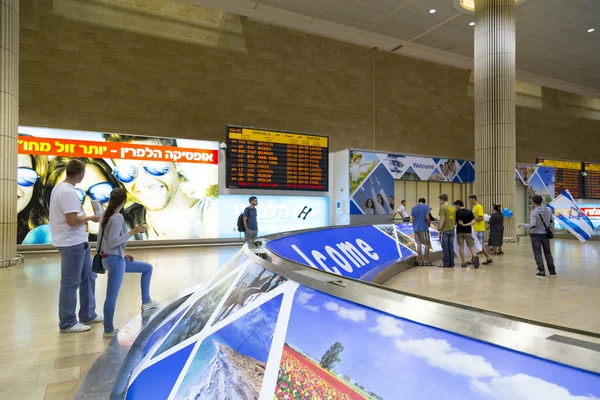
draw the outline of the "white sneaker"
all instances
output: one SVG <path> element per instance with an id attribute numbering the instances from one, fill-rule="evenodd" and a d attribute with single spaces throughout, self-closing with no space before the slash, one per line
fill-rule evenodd
<path id="1" fill-rule="evenodd" d="M 155 309 L 160 307 L 160 303 L 159 303 L 155 301 L 152 301 L 149 303 L 142 304 L 141 308 L 142 312 L 149 311 L 147 310 Z"/>
<path id="2" fill-rule="evenodd" d="M 93 324 L 96 323 L 100 323 L 104 321 L 104 319 L 102 315 L 97 315 L 94 319 L 88 322 L 85 322 L 81 321 L 82 324 L 87 325 Z"/>
<path id="3" fill-rule="evenodd" d="M 90 330 L 90 326 L 79 323 L 76 323 L 76 324 L 69 328 L 65 329 L 60 329 L 61 334 L 62 333 L 76 333 L 85 332 Z"/>
<path id="4" fill-rule="evenodd" d="M 114 338 L 117 334 L 119 330 L 117 329 L 112 330 L 114 331 L 108 332 L 104 332 L 103 334 L 103 338 L 106 339 L 110 339 Z"/>

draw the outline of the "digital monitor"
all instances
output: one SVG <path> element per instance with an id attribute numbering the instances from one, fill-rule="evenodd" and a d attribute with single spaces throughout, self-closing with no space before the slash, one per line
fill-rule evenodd
<path id="1" fill-rule="evenodd" d="M 227 126 L 227 164 L 226 187 L 231 188 L 318 191 L 323 192 L 328 191 L 328 137 L 323 136 L 277 131 L 270 131 L 245 127 Z"/>
<path id="2" fill-rule="evenodd" d="M 581 162 L 575 161 L 568 161 L 540 158 L 537 159 L 537 164 L 549 167 L 554 167 L 555 171 L 555 187 L 556 193 L 561 193 L 568 189 L 573 198 L 582 198 L 581 187 L 581 178 L 582 166 Z"/>

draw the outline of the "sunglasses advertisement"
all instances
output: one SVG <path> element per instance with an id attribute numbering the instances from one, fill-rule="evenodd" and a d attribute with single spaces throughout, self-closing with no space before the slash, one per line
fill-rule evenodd
<path id="1" fill-rule="evenodd" d="M 52 238 L 49 226 L 49 203 L 53 187 L 66 178 L 66 167 L 70 159 L 77 158 L 86 164 L 85 176 L 75 189 L 86 215 L 94 215 L 93 203 L 106 207 L 113 189 L 122 188 L 127 191 L 128 198 L 124 211 L 125 220 L 133 227 L 145 220 L 149 229 L 144 233 L 136 235 L 132 240 L 172 240 L 219 238 L 218 209 L 218 142 L 193 140 L 156 138 L 105 133 L 26 127 L 19 127 L 17 180 L 18 212 L 18 244 L 52 244 Z M 98 224 L 90 222 L 88 228 L 90 242 L 97 240 Z"/>

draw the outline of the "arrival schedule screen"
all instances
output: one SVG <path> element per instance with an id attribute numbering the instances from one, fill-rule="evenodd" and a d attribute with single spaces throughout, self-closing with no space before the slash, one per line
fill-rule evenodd
<path id="1" fill-rule="evenodd" d="M 227 188 L 295 190 L 316 191 L 328 191 L 328 137 L 322 136 L 262 130 L 251 128 L 227 126 Z"/>

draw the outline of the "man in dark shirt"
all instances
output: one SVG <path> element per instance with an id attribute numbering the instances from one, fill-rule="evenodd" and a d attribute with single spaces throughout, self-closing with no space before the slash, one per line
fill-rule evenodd
<path id="1" fill-rule="evenodd" d="M 466 267 L 464 246 L 466 242 L 468 248 L 472 256 L 471 264 L 472 263 L 476 269 L 479 268 L 480 263 L 474 247 L 474 239 L 472 235 L 472 226 L 476 223 L 476 219 L 472 211 L 465 208 L 463 201 L 459 199 L 453 202 L 457 209 L 456 213 L 457 235 L 457 244 L 458 244 L 462 267 Z"/>
<path id="2" fill-rule="evenodd" d="M 258 203 L 257 197 L 251 196 L 249 199 L 249 206 L 244 209 L 243 216 L 243 220 L 245 231 L 245 238 L 249 243 L 251 247 L 253 245 L 253 241 L 257 236 L 258 231 L 257 218 L 257 211 L 256 207 Z"/>

